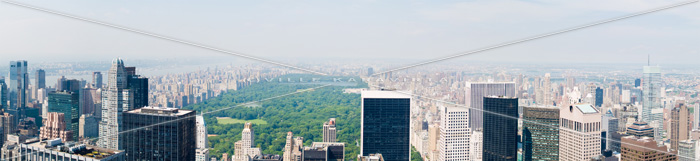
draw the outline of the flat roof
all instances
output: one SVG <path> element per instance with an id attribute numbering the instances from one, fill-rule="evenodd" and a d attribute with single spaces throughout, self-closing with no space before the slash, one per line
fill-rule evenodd
<path id="1" fill-rule="evenodd" d="M 411 97 L 412 96 L 404 93 L 409 93 L 411 92 L 401 91 L 385 91 L 377 90 L 373 90 L 371 91 L 362 91 L 361 94 L 361 98 L 405 98 L 410 99 Z"/>
<path id="2" fill-rule="evenodd" d="M 594 107 L 590 104 L 578 104 L 573 106 L 577 107 L 582 113 L 586 114 L 597 113 L 599 113 L 599 111 Z"/>
<path id="3" fill-rule="evenodd" d="M 31 143 L 24 144 L 30 147 L 33 147 L 41 149 L 45 149 L 57 152 L 65 153 L 89 158 L 101 159 L 106 158 L 110 156 L 116 154 L 124 152 L 119 150 L 107 149 L 98 147 L 84 144 L 80 144 L 76 143 L 74 146 L 85 145 L 85 149 L 77 152 L 75 153 L 70 153 L 67 151 L 63 151 L 56 146 L 49 146 L 44 142 L 48 140 L 44 140 L 42 141 L 38 141 Z M 66 143 L 62 143 L 58 145 L 66 146 Z"/>
<path id="4" fill-rule="evenodd" d="M 174 108 L 164 107 L 155 107 L 147 106 L 145 107 L 128 111 L 125 113 L 130 113 L 147 114 L 165 116 L 181 116 L 195 111 L 191 110 L 186 110 Z"/>

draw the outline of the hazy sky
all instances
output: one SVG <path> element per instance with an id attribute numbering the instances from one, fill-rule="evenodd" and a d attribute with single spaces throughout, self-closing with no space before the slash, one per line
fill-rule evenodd
<path id="1" fill-rule="evenodd" d="M 246 1 L 181 1 L 177 0 L 159 1 L 53 1 L 17 0 L 28 4 L 169 36 L 284 62 L 290 58 L 347 58 L 388 59 L 396 57 L 419 60 L 440 57 L 529 36 L 681 2 L 677 0 L 665 1 L 613 0 L 576 0 L 572 1 L 550 0 L 518 1 L 455 1 L 451 0 L 429 1 L 406 0 L 386 1 L 365 0 L 335 1 L 250 0 Z M 651 54 L 654 62 L 660 64 L 680 63 L 700 65 L 700 3 L 690 5 L 600 26 L 465 57 L 452 61 L 475 60 L 498 60 L 524 62 L 560 62 L 625 63 L 646 62 L 646 54 Z M 0 62 L 21 59 L 41 61 L 108 60 L 118 56 L 135 59 L 204 57 L 223 56 L 218 53 L 50 14 L 6 4 L 0 2 Z"/>

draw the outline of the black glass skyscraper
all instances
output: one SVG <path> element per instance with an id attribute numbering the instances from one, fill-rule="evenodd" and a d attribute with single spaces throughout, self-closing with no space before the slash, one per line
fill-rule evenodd
<path id="1" fill-rule="evenodd" d="M 603 98 L 604 94 L 603 93 L 603 89 L 599 87 L 598 86 L 595 90 L 595 106 L 597 107 L 601 107 L 603 103 Z"/>
<path id="2" fill-rule="evenodd" d="M 410 96 L 392 91 L 362 91 L 362 98 L 361 151 L 362 156 L 367 156 L 371 154 L 381 153 L 385 161 L 410 161 L 410 142 L 409 138 L 410 124 Z"/>
<path id="3" fill-rule="evenodd" d="M 148 78 L 142 77 L 141 76 L 136 74 L 136 67 L 125 67 L 125 69 L 127 76 L 127 87 L 130 91 L 130 92 L 133 96 L 133 107 L 130 107 L 130 109 L 136 109 L 144 107 L 149 105 L 148 100 Z"/>
<path id="4" fill-rule="evenodd" d="M 196 138 L 196 134 L 195 111 L 189 110 L 182 110 L 174 108 L 148 107 L 123 112 L 123 125 L 125 130 L 130 132 L 123 133 L 119 138 L 119 142 L 123 144 L 124 150 L 126 153 L 126 160 L 142 160 L 165 161 L 188 161 L 195 160 Z M 130 131 L 130 130 L 140 128 L 142 129 Z"/>
<path id="5" fill-rule="evenodd" d="M 483 160 L 494 161 L 516 161 L 517 159 L 518 119 L 518 99 L 514 97 L 494 96 L 484 97 L 483 104 L 484 110 L 483 114 L 484 118 L 483 135 Z"/>
<path id="6" fill-rule="evenodd" d="M 134 106 L 133 108 L 135 109 L 143 107 L 148 106 L 148 78 L 142 77 L 135 75 L 128 79 L 128 87 L 133 95 L 134 102 Z"/>

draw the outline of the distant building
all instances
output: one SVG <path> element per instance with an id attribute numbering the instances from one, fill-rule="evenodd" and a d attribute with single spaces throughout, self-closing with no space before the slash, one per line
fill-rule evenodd
<path id="1" fill-rule="evenodd" d="M 43 120 L 43 125 L 45 125 L 40 128 L 40 138 L 43 139 L 52 139 L 59 138 L 62 140 L 69 141 L 73 141 L 73 131 L 66 129 L 66 125 L 64 113 L 50 112 L 45 117 L 47 118 Z"/>
<path id="2" fill-rule="evenodd" d="M 653 138 L 654 136 L 654 128 L 646 123 L 647 122 L 634 122 L 632 125 L 627 128 L 627 133 L 628 135 L 632 135 L 640 138 L 643 137 L 648 137 Z"/>
<path id="3" fill-rule="evenodd" d="M 322 142 L 313 142 L 311 147 L 304 147 L 303 152 L 303 161 L 344 161 L 345 151 L 345 147 L 344 143 Z"/>
<path id="4" fill-rule="evenodd" d="M 7 98 L 8 102 L 8 108 L 5 109 L 5 112 L 11 113 L 14 117 L 12 126 L 15 126 L 20 122 L 18 121 L 26 117 L 24 110 L 27 106 L 28 101 L 27 96 L 28 91 L 29 87 L 29 77 L 27 67 L 28 65 L 26 60 L 21 60 L 17 61 L 10 61 L 10 70 L 6 82 L 8 85 Z M 11 129 L 17 129 L 16 126 Z"/>
<path id="5" fill-rule="evenodd" d="M 174 108 L 158 107 L 145 107 L 133 110 L 123 113 L 124 120 L 123 125 L 125 130 L 137 130 L 129 132 L 123 134 L 124 137 L 120 138 L 119 142 L 123 144 L 126 154 L 126 160 L 165 160 L 176 161 L 180 160 L 187 161 L 195 160 L 196 139 L 196 125 L 195 116 L 196 112 L 191 110 L 183 110 Z"/>
<path id="6" fill-rule="evenodd" d="M 678 158 L 675 155 L 676 152 L 671 152 L 667 151 L 667 147 L 663 145 L 659 145 L 653 139 L 648 137 L 638 138 L 634 136 L 627 136 L 622 138 L 621 156 L 620 160 L 649 161 L 674 161 Z"/>
<path id="7" fill-rule="evenodd" d="M 336 135 L 336 123 L 335 118 L 331 118 L 329 121 L 324 123 L 323 128 L 323 142 L 337 142 Z"/>
<path id="8" fill-rule="evenodd" d="M 52 92 L 48 94 L 48 112 L 56 112 L 64 114 L 66 126 L 66 130 L 74 132 L 70 133 L 73 135 L 71 140 L 78 140 L 78 132 L 80 115 L 79 112 L 79 94 L 76 92 L 67 92 L 61 91 L 59 92 Z"/>
<path id="9" fill-rule="evenodd" d="M 595 106 L 597 107 L 601 107 L 603 103 L 604 99 L 603 99 L 604 97 L 604 93 L 603 95 L 604 90 L 602 88 L 598 87 L 595 90 Z"/>
<path id="10" fill-rule="evenodd" d="M 410 118 L 411 96 L 394 91 L 361 91 L 361 98 L 362 115 L 361 120 L 361 138 L 360 155 L 367 156 L 371 154 L 381 153 L 384 158 L 389 161 L 406 161 L 410 160 L 410 140 L 409 136 L 410 128 Z"/>
<path id="11" fill-rule="evenodd" d="M 8 104 L 8 88 L 4 78 L 2 77 L 0 77 L 0 109 L 5 110 L 7 110 L 9 105 Z"/>
<path id="12" fill-rule="evenodd" d="M 45 71 L 42 69 L 38 69 L 37 71 L 36 69 L 35 85 L 37 89 L 44 88 L 46 88 L 45 77 Z"/>
<path id="13" fill-rule="evenodd" d="M 102 88 L 103 84 L 103 80 L 101 72 L 93 72 L 92 79 L 93 77 L 93 81 L 92 81 L 94 89 L 95 88 Z"/>
<path id="14" fill-rule="evenodd" d="M 303 141 L 298 141 L 303 139 L 296 138 L 298 139 L 293 139 L 293 134 L 292 132 L 288 132 L 286 139 L 286 143 L 284 149 L 283 160 L 288 161 L 301 161 L 303 160 L 302 155 L 303 145 Z"/>
<path id="15" fill-rule="evenodd" d="M 440 124 L 440 135 L 437 148 L 439 153 L 438 160 L 446 161 L 449 160 L 470 160 L 470 139 L 471 131 L 469 128 L 469 109 L 460 107 L 443 107 L 440 116 L 441 119 Z"/>
<path id="16" fill-rule="evenodd" d="M 598 109 L 589 104 L 577 104 L 566 107 L 560 108 L 560 117 L 559 144 L 559 160 L 566 161 L 572 161 L 587 160 L 597 156 L 601 155 L 601 125 L 600 127 L 602 115 Z"/>
<path id="17" fill-rule="evenodd" d="M 518 118 L 518 99 L 514 97 L 502 96 L 487 96 L 483 98 L 483 110 L 485 111 L 483 117 L 484 121 L 483 128 L 483 160 L 494 161 L 517 161 L 517 152 L 518 120 L 513 118 Z"/>
<path id="18" fill-rule="evenodd" d="M 523 121 L 523 152 L 523 161 L 529 161 L 536 160 L 541 161 L 550 160 L 552 161 L 559 160 L 559 129 L 560 123 L 559 112 L 559 108 L 555 107 L 524 107 L 523 110 Z"/>
<path id="19" fill-rule="evenodd" d="M 642 108 L 640 117 L 640 121 L 651 123 L 654 121 L 664 121 L 662 120 L 657 120 L 660 118 L 654 118 L 650 115 L 652 115 L 652 109 L 662 108 L 660 103 L 661 95 L 661 70 L 659 66 L 643 66 L 643 81 L 642 88 L 643 86 L 642 94 L 643 98 Z"/>
<path id="20" fill-rule="evenodd" d="M 681 103 L 676 105 L 676 107 L 671 110 L 671 116 L 669 135 L 671 146 L 670 144 L 671 150 L 678 151 L 678 145 L 680 141 L 689 139 L 690 129 L 691 127 L 689 114 L 689 110 L 686 105 Z"/>
<path id="21" fill-rule="evenodd" d="M 484 123 L 483 118 L 483 112 L 484 108 L 483 103 L 484 97 L 493 95 L 498 96 L 516 97 L 516 84 L 513 82 L 466 82 L 466 93 L 465 100 L 467 105 L 472 108 L 469 112 L 470 114 L 470 127 L 472 130 L 481 129 Z"/>
<path id="22" fill-rule="evenodd" d="M 96 118 L 91 115 L 87 115 L 83 114 L 79 119 L 79 126 L 78 133 L 79 138 L 83 139 L 88 138 L 94 138 L 98 136 L 99 131 L 98 122 Z"/>
<path id="23" fill-rule="evenodd" d="M 252 130 L 252 125 L 250 122 L 246 122 L 242 131 L 242 139 L 234 143 L 234 156 L 233 160 L 236 161 L 247 161 L 251 159 L 257 155 L 261 155 L 261 150 L 258 148 L 254 148 L 254 138 L 255 134 L 253 128 Z"/>

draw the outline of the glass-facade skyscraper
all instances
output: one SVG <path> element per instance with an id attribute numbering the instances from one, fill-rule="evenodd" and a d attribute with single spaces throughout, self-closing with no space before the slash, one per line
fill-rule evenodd
<path id="1" fill-rule="evenodd" d="M 62 92 L 54 92 L 48 93 L 48 112 L 54 112 L 63 113 L 65 124 L 66 122 L 66 130 L 73 131 L 73 140 L 78 140 L 78 134 L 80 116 L 79 101 L 79 94 L 75 92 L 60 91 Z"/>
<path id="2" fill-rule="evenodd" d="M 10 61 L 10 69 L 6 83 L 8 83 L 8 96 L 9 108 L 6 108 L 7 112 L 15 116 L 13 125 L 17 125 L 20 119 L 26 118 L 24 111 L 23 111 L 26 106 L 27 100 L 27 95 L 26 97 L 29 82 L 29 78 L 27 70 L 27 61 L 23 60 L 18 61 Z"/>
<path id="3" fill-rule="evenodd" d="M 129 111 L 123 113 L 124 118 L 123 123 L 124 129 L 130 131 L 125 133 L 119 138 L 124 147 L 126 154 L 126 160 L 142 160 L 165 161 L 190 161 L 195 160 L 196 139 L 196 128 L 195 111 L 172 108 L 160 107 L 144 107 L 142 108 Z"/>
<path id="4" fill-rule="evenodd" d="M 549 160 L 554 161 L 559 159 L 558 155 L 559 153 L 559 108 L 555 107 L 523 107 L 523 139 L 524 144 L 523 151 L 524 161 L 541 160 Z"/>
<path id="5" fill-rule="evenodd" d="M 483 104 L 484 110 L 483 114 L 484 118 L 483 131 L 483 160 L 494 161 L 517 161 L 517 154 L 518 118 L 518 99 L 514 97 L 498 96 L 487 96 L 483 98 Z"/>
<path id="6" fill-rule="evenodd" d="M 395 91 L 362 91 L 361 96 L 362 115 L 361 122 L 361 152 L 362 156 L 368 156 L 371 154 L 381 153 L 385 161 L 410 161 L 410 142 L 409 138 L 410 124 L 410 109 L 411 99 L 409 95 L 405 95 Z"/>

